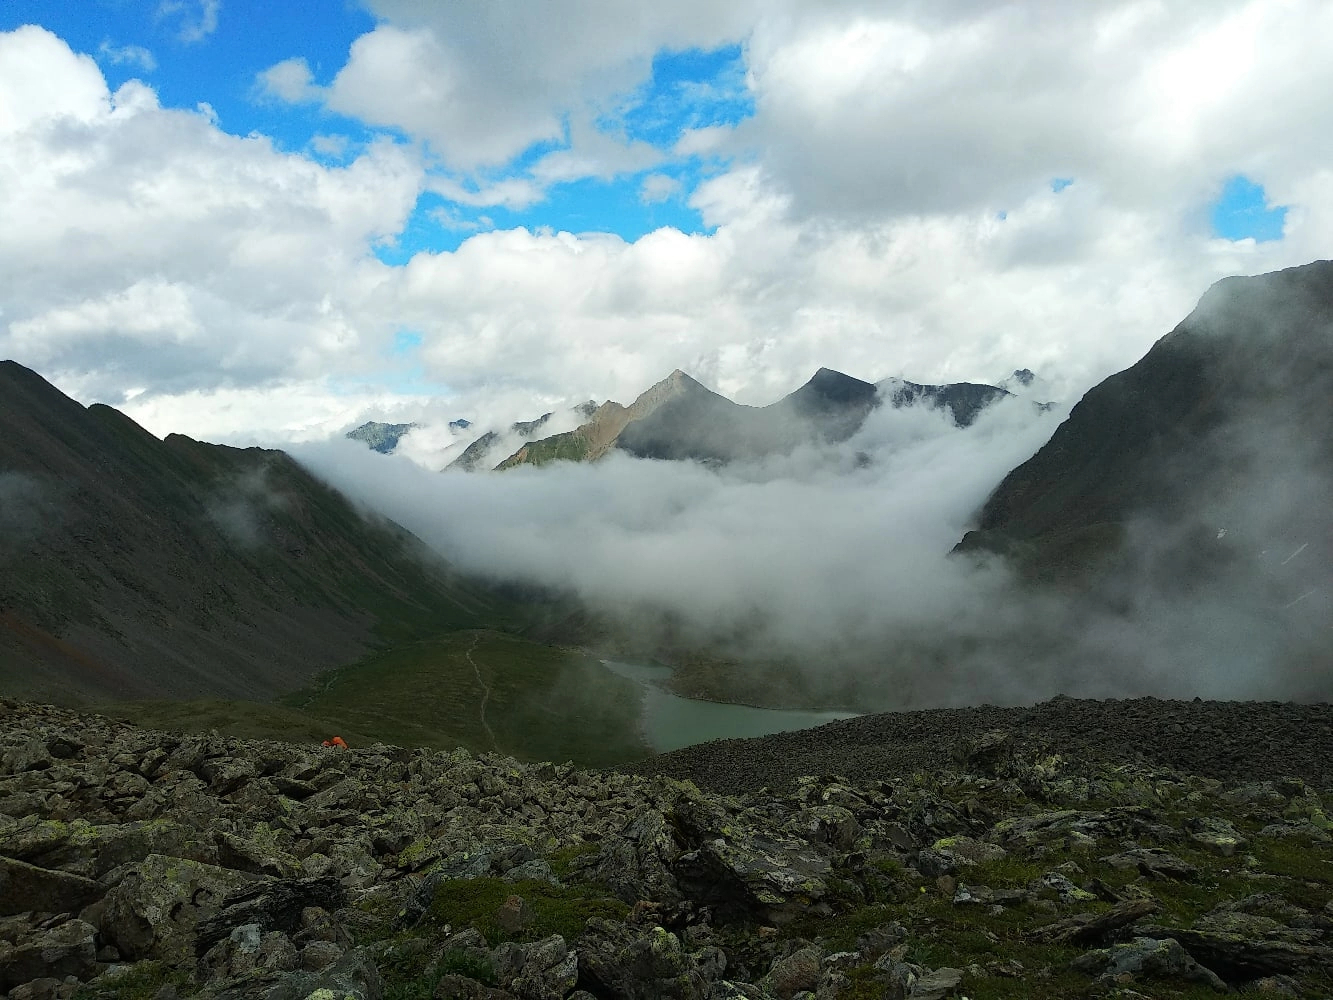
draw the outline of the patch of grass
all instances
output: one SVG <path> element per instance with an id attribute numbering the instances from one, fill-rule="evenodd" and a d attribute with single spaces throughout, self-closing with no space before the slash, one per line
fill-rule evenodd
<path id="1" fill-rule="evenodd" d="M 1250 851 L 1259 862 L 1261 869 L 1267 873 L 1308 882 L 1314 882 L 1326 887 L 1324 895 L 1327 899 L 1328 887 L 1333 887 L 1333 844 L 1313 842 L 1305 838 L 1273 839 L 1257 838 L 1250 843 Z"/>
<path id="2" fill-rule="evenodd" d="M 592 447 L 585 434 L 577 429 L 527 443 L 513 456 L 506 459 L 497 466 L 497 470 L 503 470 L 525 464 L 541 466 L 558 461 L 582 462 L 586 460 Z"/>
<path id="3" fill-rule="evenodd" d="M 960 884 L 985 886 L 993 889 L 1008 888 L 1022 888 L 1064 862 L 1067 858 L 1048 855 L 1040 859 L 1027 859 L 1013 853 L 1003 857 L 960 868 L 957 877 Z"/>
<path id="4" fill-rule="evenodd" d="M 451 949 L 442 956 L 438 965 L 440 975 L 451 974 L 463 976 L 493 986 L 498 985 L 498 978 L 491 962 L 481 956 L 458 949 Z"/>
<path id="5" fill-rule="evenodd" d="M 592 842 L 584 842 L 566 847 L 554 852 L 546 857 L 553 873 L 561 879 L 565 878 L 570 872 L 574 864 L 578 859 L 597 854 L 600 849 L 600 844 Z"/>
<path id="6" fill-rule="evenodd" d="M 799 918 L 785 928 L 787 934 L 793 937 L 823 940 L 828 951 L 849 951 L 855 949 L 857 940 L 865 933 L 903 918 L 905 912 L 901 906 L 881 903 L 863 907 L 847 913 L 828 918 L 809 916 Z"/>
<path id="7" fill-rule="evenodd" d="M 623 920 L 630 910 L 622 901 L 601 896 L 596 888 L 584 885 L 560 888 L 535 880 L 523 880 L 511 883 L 496 878 L 446 880 L 437 889 L 427 919 L 432 926 L 475 927 L 492 946 L 503 941 L 533 941 L 559 933 L 570 943 L 581 934 L 588 919 L 595 916 L 611 920 Z M 496 913 L 510 895 L 521 896 L 532 910 L 532 922 L 521 930 L 511 931 L 497 922 Z"/>
<path id="8" fill-rule="evenodd" d="M 181 992 L 185 991 L 190 979 L 185 973 L 169 969 L 158 961 L 143 961 L 136 964 L 126 972 L 115 977 L 113 982 L 106 985 L 88 984 L 80 986 L 74 994 L 76 1000 L 152 1000 L 163 987 L 170 986 Z"/>

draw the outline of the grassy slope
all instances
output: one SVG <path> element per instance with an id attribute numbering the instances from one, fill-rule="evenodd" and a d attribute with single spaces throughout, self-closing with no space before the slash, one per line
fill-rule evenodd
<path id="1" fill-rule="evenodd" d="M 571 760 L 588 766 L 607 766 L 648 754 L 638 731 L 639 690 L 635 684 L 611 674 L 595 660 L 580 654 L 485 629 L 450 633 L 394 647 L 321 677 L 311 689 L 282 698 L 277 706 L 215 701 L 130 703 L 103 707 L 102 711 L 143 725 L 179 731 L 206 732 L 212 729 L 235 736 L 315 743 L 337 731 L 355 745 L 378 741 L 399 745 L 449 748 L 464 746 L 476 752 L 495 750 L 527 760 Z"/>

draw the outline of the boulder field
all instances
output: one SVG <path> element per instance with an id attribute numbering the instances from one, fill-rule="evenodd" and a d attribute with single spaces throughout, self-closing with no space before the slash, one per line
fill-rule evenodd
<path id="1" fill-rule="evenodd" d="M 347 750 L 163 733 L 61 708 L 0 701 L 0 989 L 13 998 L 269 998 L 281 1000 L 678 998 L 682 1000 L 851 1000 L 855 998 L 1198 997 L 1234 992 L 1315 998 L 1333 996 L 1333 826 L 1317 776 L 1283 773 L 1283 760 L 1205 775 L 1121 752 L 1062 747 L 1042 730 L 1000 725 L 959 732 L 931 767 L 869 768 L 860 758 L 756 788 L 777 743 L 725 743 L 729 792 L 696 784 L 678 756 L 665 774 L 601 772 L 487 755 L 374 746 Z M 1328 707 L 1293 707 L 1291 718 L 1329 735 Z M 1271 710 L 1265 740 L 1283 741 L 1283 711 Z"/>

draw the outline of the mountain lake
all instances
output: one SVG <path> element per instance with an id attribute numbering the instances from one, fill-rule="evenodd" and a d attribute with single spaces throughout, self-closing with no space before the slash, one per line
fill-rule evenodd
<path id="1" fill-rule="evenodd" d="M 670 693 L 660 686 L 672 675 L 669 667 L 602 660 L 603 665 L 617 675 L 638 682 L 643 691 L 641 717 L 645 737 L 654 751 L 660 753 L 711 740 L 754 737 L 819 726 L 829 722 L 855 717 L 857 713 L 836 711 L 776 710 L 690 699 Z"/>

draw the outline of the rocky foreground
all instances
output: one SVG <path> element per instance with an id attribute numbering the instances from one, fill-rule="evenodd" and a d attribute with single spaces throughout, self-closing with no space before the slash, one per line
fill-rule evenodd
<path id="1" fill-rule="evenodd" d="M 860 760 L 845 760 L 857 777 L 808 777 L 731 796 L 665 775 L 604 774 L 488 756 L 382 747 L 344 750 L 162 734 L 46 706 L 0 701 L 0 987 L 12 998 L 430 998 L 665 998 L 721 1000 L 894 998 L 1203 997 L 1230 991 L 1315 998 L 1333 997 L 1333 823 L 1322 807 L 1327 786 L 1282 771 L 1279 751 L 1264 770 L 1207 776 L 1136 759 L 1133 745 L 1097 757 L 1052 745 L 1041 733 L 1000 727 L 957 733 L 944 768 L 866 772 Z M 775 745 L 760 740 L 747 752 L 753 774 Z M 746 768 L 744 753 L 728 743 L 729 773 Z M 1302 745 L 1299 733 L 1276 730 L 1274 746 Z M 1327 739 L 1331 715 L 1325 706 L 1311 717 Z"/>

